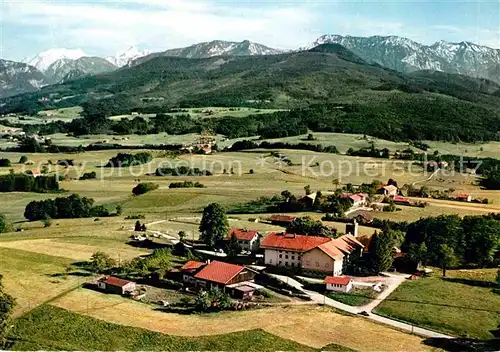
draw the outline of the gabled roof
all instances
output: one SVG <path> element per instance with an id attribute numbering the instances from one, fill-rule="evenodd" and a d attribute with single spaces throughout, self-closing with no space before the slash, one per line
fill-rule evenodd
<path id="1" fill-rule="evenodd" d="M 396 196 L 395 195 L 393 199 L 395 203 L 396 202 L 402 202 L 407 203 L 411 202 L 407 198 L 397 195 Z"/>
<path id="2" fill-rule="evenodd" d="M 245 267 L 238 265 L 226 263 L 224 262 L 214 261 L 208 264 L 200 271 L 194 276 L 195 278 L 218 283 L 222 284 L 226 284 L 232 280 L 236 276 L 245 269 Z"/>
<path id="3" fill-rule="evenodd" d="M 335 259 L 341 259 L 345 256 L 344 255 L 336 246 L 334 241 L 330 241 L 316 247 L 332 258 Z"/>
<path id="4" fill-rule="evenodd" d="M 233 235 L 234 234 L 239 241 L 250 241 L 256 236 L 258 236 L 258 232 L 253 230 L 240 229 L 236 229 L 234 228 L 229 231 L 227 237 L 226 235 L 226 240 L 230 240 Z"/>
<path id="5" fill-rule="evenodd" d="M 180 270 L 194 270 L 198 269 L 203 266 L 207 264 L 203 262 L 193 261 L 189 261 L 181 267 Z"/>
<path id="6" fill-rule="evenodd" d="M 134 282 L 126 280 L 124 280 L 119 278 L 108 276 L 103 276 L 97 281 L 106 283 L 108 285 L 118 287 L 122 287 Z"/>
<path id="7" fill-rule="evenodd" d="M 356 239 L 353 235 L 348 234 L 340 237 L 334 240 L 333 241 L 336 247 L 343 252 L 349 254 L 356 250 L 357 249 L 364 248 L 364 245 Z"/>
<path id="8" fill-rule="evenodd" d="M 396 186 L 392 185 L 387 185 L 383 187 L 381 187 L 389 192 L 393 192 L 398 190 L 398 188 Z"/>
<path id="9" fill-rule="evenodd" d="M 270 233 L 261 243 L 261 248 L 270 248 L 288 250 L 303 252 L 308 251 L 318 246 L 332 240 L 330 238 L 314 236 L 297 235 L 295 234 L 278 233 Z"/>
<path id="10" fill-rule="evenodd" d="M 340 277 L 328 276 L 324 279 L 324 283 L 328 284 L 347 285 L 353 280 L 349 277 Z"/>

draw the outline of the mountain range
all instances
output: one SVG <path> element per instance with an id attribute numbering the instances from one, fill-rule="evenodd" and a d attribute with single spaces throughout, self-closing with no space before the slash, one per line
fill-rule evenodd
<path id="1" fill-rule="evenodd" d="M 245 40 L 241 42 L 215 41 L 196 44 L 185 48 L 172 49 L 156 53 L 152 53 L 132 47 L 106 59 L 88 55 L 80 49 L 51 49 L 21 63 L 3 60 L 0 66 L 0 98 L 21 93 L 35 91 L 44 86 L 68 81 L 86 76 L 110 72 L 122 67 L 136 66 L 158 57 L 171 57 L 195 59 L 208 58 L 217 56 L 228 57 L 280 55 L 286 52 Z M 307 48 L 296 51 L 306 50 L 322 44 L 339 44 L 348 49 L 361 60 L 404 73 L 408 73 L 423 70 L 428 70 L 465 75 L 478 78 L 485 78 L 500 83 L 500 50 L 478 45 L 468 42 L 452 43 L 441 41 L 429 46 L 421 44 L 406 38 L 393 36 L 358 37 L 334 35 L 324 35 L 317 39 Z"/>

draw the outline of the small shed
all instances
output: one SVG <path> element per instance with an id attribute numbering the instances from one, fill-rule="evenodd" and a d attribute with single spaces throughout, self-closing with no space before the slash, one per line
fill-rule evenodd
<path id="1" fill-rule="evenodd" d="M 104 276 L 97 280 L 97 284 L 98 288 L 104 291 L 109 293 L 113 293 L 123 295 L 133 293 L 136 289 L 136 283 L 132 281 L 125 280 L 118 278 L 110 276 Z"/>
<path id="2" fill-rule="evenodd" d="M 244 285 L 237 286 L 233 288 L 232 289 L 232 295 L 234 298 L 243 299 L 251 299 L 256 289 L 255 287 L 249 285 L 243 284 Z"/>
<path id="3" fill-rule="evenodd" d="M 353 286 L 352 280 L 350 277 L 342 276 L 344 277 L 328 276 L 324 279 L 324 283 L 326 284 L 326 290 L 330 291 L 343 292 L 350 292 Z"/>

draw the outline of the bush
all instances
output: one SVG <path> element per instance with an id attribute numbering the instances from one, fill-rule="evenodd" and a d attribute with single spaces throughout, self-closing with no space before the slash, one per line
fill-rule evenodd
<path id="1" fill-rule="evenodd" d="M 23 155 L 23 156 L 20 157 L 19 163 L 21 164 L 25 164 L 28 160 L 28 159 L 27 157 Z"/>
<path id="2" fill-rule="evenodd" d="M 11 163 L 9 159 L 3 158 L 1 159 L 0 160 L 0 167 L 11 167 Z"/>
<path id="3" fill-rule="evenodd" d="M 80 180 L 85 180 L 96 179 L 97 177 L 96 172 L 92 171 L 94 172 L 85 173 L 78 179 Z"/>
<path id="4" fill-rule="evenodd" d="M 198 182 L 185 181 L 183 182 L 170 183 L 169 188 L 204 188 L 206 187 Z"/>
<path id="5" fill-rule="evenodd" d="M 160 187 L 156 184 L 152 183 L 140 183 L 140 184 L 133 188 L 132 193 L 136 196 L 144 194 L 148 192 L 153 191 L 159 188 Z"/>

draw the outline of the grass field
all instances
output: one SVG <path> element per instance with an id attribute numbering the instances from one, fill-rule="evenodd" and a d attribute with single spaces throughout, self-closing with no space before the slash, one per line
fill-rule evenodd
<path id="1" fill-rule="evenodd" d="M 365 305 L 369 303 L 379 295 L 379 293 L 371 288 L 354 288 L 353 290 L 347 293 L 337 292 L 328 293 L 328 297 L 335 300 L 351 306 L 361 306 Z"/>
<path id="2" fill-rule="evenodd" d="M 11 347 L 15 350 L 152 350 L 179 351 L 212 350 L 274 351 L 279 350 L 308 351 L 313 349 L 295 342 L 277 337 L 261 330 L 254 330 L 221 335 L 198 337 L 192 337 L 170 336 L 135 327 L 129 327 L 117 325 L 67 311 L 53 306 L 45 305 L 33 311 L 28 315 L 18 320 L 12 334 L 20 339 Z M 334 351 L 349 351 L 340 347 Z"/>
<path id="3" fill-rule="evenodd" d="M 51 303 L 59 307 L 112 323 L 143 328 L 169 335 L 186 336 L 196 336 L 217 335 L 259 329 L 288 340 L 317 348 L 333 343 L 357 350 L 376 350 L 393 351 L 410 350 L 414 351 L 425 350 L 420 338 L 397 331 L 362 318 L 338 314 L 329 309 L 312 305 L 300 306 L 286 306 L 238 312 L 227 312 L 205 315 L 182 315 L 152 310 L 149 306 L 117 296 L 103 294 L 80 288 Z M 359 331 L 363 331 L 364 339 L 359 339 Z M 365 341 L 370 341 L 370 346 L 366 345 Z"/>
<path id="4" fill-rule="evenodd" d="M 451 270 L 447 271 L 448 280 L 442 279 L 437 272 L 434 276 L 413 281 L 406 281 L 375 309 L 378 314 L 402 320 L 454 335 L 488 339 L 493 337 L 490 331 L 497 330 L 500 323 L 500 295 L 493 293 L 491 287 L 482 287 L 493 283 L 496 273 L 496 269 L 486 269 L 482 270 Z"/>

